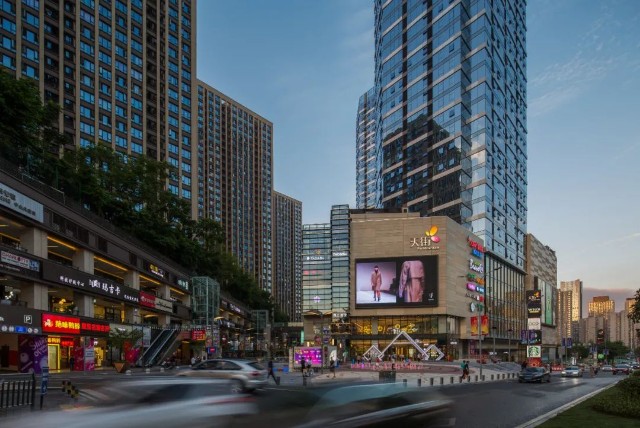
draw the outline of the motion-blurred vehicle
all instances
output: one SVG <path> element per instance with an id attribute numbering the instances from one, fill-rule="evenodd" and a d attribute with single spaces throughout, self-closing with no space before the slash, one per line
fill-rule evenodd
<path id="1" fill-rule="evenodd" d="M 627 364 L 618 364 L 612 369 L 612 373 L 613 375 L 620 374 L 625 374 L 629 375 L 632 370 L 631 368 L 632 367 Z"/>
<path id="2" fill-rule="evenodd" d="M 545 381 L 550 383 L 551 376 L 550 372 L 543 367 L 527 367 L 518 374 L 518 380 L 520 383 L 527 382 L 539 382 L 541 383 Z"/>
<path id="3" fill-rule="evenodd" d="M 195 379 L 167 377 L 141 380 L 110 382 L 104 386 L 93 389 L 82 389 L 78 402 L 62 410 L 42 412 L 27 412 L 15 417 L 3 420 L 3 425 L 25 428 L 40 428 L 44 426 L 71 428 L 110 428 L 117 427 L 140 428 L 177 427 L 185 426 L 202 427 L 227 427 L 236 419 L 257 413 L 258 409 L 253 396 L 232 393 L 229 381 L 223 380 Z"/>
<path id="4" fill-rule="evenodd" d="M 231 381 L 232 385 L 232 391 L 236 393 L 246 392 L 250 392 L 267 385 L 268 381 L 268 371 L 259 362 L 247 360 L 215 359 L 210 359 L 198 363 L 192 367 L 177 372 L 176 375 L 182 377 L 200 377 L 216 379 L 226 379 Z"/>
<path id="5" fill-rule="evenodd" d="M 441 427 L 450 426 L 455 414 L 452 401 L 434 389 L 425 388 L 405 387 L 403 383 L 382 383 L 380 384 L 353 384 L 345 386 L 326 386 L 299 390 L 292 394 L 272 396 L 270 393 L 258 398 L 260 413 L 254 416 L 238 418 L 234 422 L 234 427 L 254 427 L 268 421 L 268 426 L 308 428 L 337 426 L 345 428 L 358 427 L 389 427 L 396 423 L 403 428 L 418 427 Z"/>
<path id="6" fill-rule="evenodd" d="M 601 367 L 601 371 L 604 372 L 613 372 L 613 367 L 610 365 L 604 365 Z"/>
<path id="7" fill-rule="evenodd" d="M 566 368 L 562 370 L 561 375 L 563 377 L 583 377 L 583 369 L 577 366 L 567 366 Z"/>

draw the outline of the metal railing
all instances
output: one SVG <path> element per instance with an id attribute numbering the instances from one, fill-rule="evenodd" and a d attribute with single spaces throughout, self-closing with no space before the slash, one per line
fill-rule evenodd
<path id="1" fill-rule="evenodd" d="M 34 373 L 30 375 L 11 374 L 5 375 L 1 375 L 0 380 L 0 409 L 5 409 L 18 407 L 29 406 L 33 409 L 35 404 L 36 379 Z"/>
<path id="2" fill-rule="evenodd" d="M 158 364 L 160 358 L 163 354 L 163 350 L 168 346 L 174 342 L 178 332 L 177 330 L 166 330 L 170 333 L 165 337 L 160 344 L 150 356 L 146 361 L 145 366 L 149 367 Z"/>

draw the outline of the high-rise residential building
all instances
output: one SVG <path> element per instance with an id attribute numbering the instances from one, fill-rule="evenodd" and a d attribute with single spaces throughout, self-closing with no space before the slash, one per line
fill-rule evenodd
<path id="1" fill-rule="evenodd" d="M 626 298 L 625 301 L 625 308 L 623 312 L 623 317 L 626 319 L 623 323 L 622 334 L 623 340 L 628 347 L 632 350 L 635 350 L 639 346 L 638 341 L 638 330 L 640 330 L 640 323 L 635 323 L 627 316 L 633 312 L 633 307 L 636 303 L 635 298 Z"/>
<path id="2" fill-rule="evenodd" d="M 361 209 L 378 207 L 380 203 L 379 199 L 380 193 L 379 187 L 380 183 L 380 166 L 381 154 L 375 139 L 377 119 L 376 114 L 377 101 L 375 88 L 372 88 L 361 96 L 358 105 L 358 111 L 356 127 L 356 207 Z"/>
<path id="3" fill-rule="evenodd" d="M 327 223 L 320 224 L 307 224 L 303 225 L 302 277 L 302 291 L 303 297 L 302 302 L 303 308 L 303 314 L 312 311 L 317 314 L 321 314 L 330 313 L 332 309 L 332 295 L 331 284 L 332 280 L 331 257 L 331 225 Z"/>
<path id="4" fill-rule="evenodd" d="M 272 203 L 273 181 L 273 124 L 244 106 L 203 82 L 198 80 L 197 91 L 198 149 L 197 158 L 198 187 L 197 202 L 197 218 L 210 218 L 221 223 L 225 234 L 226 249 L 237 258 L 240 266 L 246 271 L 254 275 L 259 286 L 266 291 L 272 292 Z"/>
<path id="5" fill-rule="evenodd" d="M 80 1 L 6 0 L 0 9 L 1 29 L 0 57 L 2 67 L 16 76 L 35 79 L 44 100 L 60 104 L 62 111 L 58 125 L 60 131 L 66 135 L 71 146 L 87 146 L 101 143 L 127 155 L 145 155 L 171 164 L 178 171 L 170 177 L 167 184 L 169 190 L 189 201 L 195 213 L 195 186 L 192 182 L 196 156 L 195 136 L 196 118 L 192 97 L 196 83 L 196 0 L 176 0 L 162 1 L 148 0 Z"/>
<path id="6" fill-rule="evenodd" d="M 610 299 L 609 296 L 596 296 L 592 298 L 592 301 L 588 303 L 588 314 L 590 317 L 595 316 L 606 316 L 610 313 L 615 311 L 615 301 Z"/>
<path id="7" fill-rule="evenodd" d="M 283 194 L 274 191 L 272 199 L 273 207 L 273 231 L 272 235 L 273 241 L 272 249 L 273 253 L 273 272 L 274 280 L 272 293 L 276 306 L 288 315 L 290 321 L 300 322 L 302 313 L 302 202 Z"/>
<path id="8" fill-rule="evenodd" d="M 464 226 L 484 241 L 489 257 L 496 257 L 518 270 L 524 269 L 524 250 L 527 219 L 526 68 L 526 0 L 512 0 L 488 2 L 479 0 L 375 0 L 375 97 L 377 101 L 376 145 L 381 154 L 381 206 L 385 208 L 402 207 L 425 216 L 448 216 Z M 365 183 L 358 184 L 358 189 L 369 189 L 365 175 Z"/>
<path id="9" fill-rule="evenodd" d="M 582 300 L 583 284 L 581 280 L 577 279 L 573 281 L 562 281 L 560 285 L 559 302 L 559 325 L 561 333 L 561 338 L 571 338 L 577 342 L 579 337 L 579 322 L 582 316 Z"/>

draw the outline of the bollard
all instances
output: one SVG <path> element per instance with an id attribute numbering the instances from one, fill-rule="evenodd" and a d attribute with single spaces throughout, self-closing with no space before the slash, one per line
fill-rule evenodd
<path id="1" fill-rule="evenodd" d="M 454 384 L 454 376 L 451 376 L 450 379 L 450 384 Z"/>
<path id="2" fill-rule="evenodd" d="M 280 379 L 281 379 L 279 375 L 277 378 L 276 376 L 276 385 L 280 385 Z"/>
<path id="3" fill-rule="evenodd" d="M 419 378 L 418 380 L 417 378 L 417 386 L 420 387 L 421 387 L 422 381 L 423 380 Z"/>
<path id="4" fill-rule="evenodd" d="M 462 383 L 463 382 L 463 378 L 461 375 L 459 378 L 459 383 Z"/>
<path id="5" fill-rule="evenodd" d="M 442 377 L 440 377 L 440 385 L 444 385 L 444 378 Z"/>
<path id="6" fill-rule="evenodd" d="M 471 380 L 470 376 L 467 376 L 467 382 L 470 383 L 471 381 Z"/>
<path id="7" fill-rule="evenodd" d="M 505 379 L 506 374 L 503 373 L 502 375 L 502 379 Z"/>
<path id="8" fill-rule="evenodd" d="M 432 376 L 430 379 L 430 386 L 433 386 L 434 384 L 434 379 Z"/>
<path id="9" fill-rule="evenodd" d="M 407 385 L 407 379 L 403 379 L 403 385 L 406 389 Z"/>
<path id="10" fill-rule="evenodd" d="M 128 370 L 124 373 L 127 375 L 131 375 L 131 373 L 132 375 L 131 370 Z"/>
<path id="11" fill-rule="evenodd" d="M 164 367 L 161 367 L 160 370 L 161 374 L 162 373 L 165 371 Z"/>
<path id="12" fill-rule="evenodd" d="M 151 372 L 150 368 L 146 368 L 145 371 L 145 373 L 150 373 Z"/>
<path id="13" fill-rule="evenodd" d="M 491 374 L 491 379 L 493 382 L 494 378 L 494 374 Z"/>
<path id="14" fill-rule="evenodd" d="M 478 375 L 475 375 L 475 380 L 473 381 L 478 382 Z"/>

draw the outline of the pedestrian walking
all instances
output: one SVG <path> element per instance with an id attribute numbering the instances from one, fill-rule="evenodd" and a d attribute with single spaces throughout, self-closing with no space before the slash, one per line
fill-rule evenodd
<path id="1" fill-rule="evenodd" d="M 304 378 L 305 374 L 306 362 L 304 358 L 301 358 L 300 362 L 301 366 L 301 372 Z"/>
<path id="2" fill-rule="evenodd" d="M 269 376 L 273 378 L 275 383 L 278 384 L 278 381 L 275 376 L 274 371 L 274 365 L 272 360 L 269 360 L 268 363 L 268 379 L 269 377 Z"/>
<path id="3" fill-rule="evenodd" d="M 528 364 L 526 360 L 523 360 L 522 364 L 521 365 L 521 369 L 524 370 L 527 368 Z"/>
<path id="4" fill-rule="evenodd" d="M 331 373 L 333 374 L 333 378 L 335 378 L 336 377 L 335 372 L 335 360 L 332 358 L 330 362 L 329 368 Z"/>
<path id="5" fill-rule="evenodd" d="M 463 379 L 468 379 L 469 377 L 469 361 L 467 360 L 464 361 L 463 372 Z"/>

